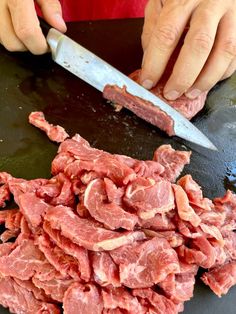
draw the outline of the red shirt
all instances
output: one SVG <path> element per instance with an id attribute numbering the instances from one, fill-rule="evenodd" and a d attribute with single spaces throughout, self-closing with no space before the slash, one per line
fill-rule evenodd
<path id="1" fill-rule="evenodd" d="M 140 17 L 144 17 L 144 9 L 146 4 L 148 0 L 60 0 L 62 7 L 63 11 L 63 15 L 66 21 L 90 20 L 103 19 L 121 18 Z"/>

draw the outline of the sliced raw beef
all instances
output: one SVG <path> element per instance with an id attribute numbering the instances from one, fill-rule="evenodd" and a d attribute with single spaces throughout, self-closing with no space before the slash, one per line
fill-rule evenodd
<path id="1" fill-rule="evenodd" d="M 208 199 L 203 197 L 203 194 L 200 186 L 195 182 L 191 176 L 192 175 L 186 175 L 179 180 L 178 180 L 177 184 L 181 186 L 185 191 L 188 196 L 188 197 L 190 204 L 200 212 L 207 215 L 203 217 L 207 218 L 206 221 L 210 218 L 212 214 L 213 208 L 214 207 L 212 201 Z M 215 213 L 213 214 L 219 215 L 219 220 L 221 221 L 220 213 Z M 208 214 L 208 213 L 205 212 L 210 212 L 208 218 Z"/>
<path id="2" fill-rule="evenodd" d="M 124 185 L 129 181 L 136 177 L 134 170 L 129 167 L 125 164 L 120 161 L 113 155 L 98 149 L 93 148 L 82 138 L 77 134 L 71 139 L 66 140 L 60 145 L 59 149 L 59 153 L 66 153 L 73 154 L 76 160 L 64 166 L 63 170 L 68 177 L 73 178 L 81 175 L 85 171 L 94 171 L 101 177 L 107 177 L 109 178 L 119 185 Z M 61 169 L 62 167 L 54 164 L 53 170 L 58 168 Z M 53 171 L 54 175 L 58 173 Z"/>
<path id="3" fill-rule="evenodd" d="M 19 202 L 19 196 L 26 193 L 27 192 L 32 193 L 36 193 L 37 189 L 41 186 L 48 183 L 48 180 L 46 179 L 36 179 L 27 181 L 27 180 L 15 178 L 13 178 L 8 181 L 8 183 L 10 192 L 13 194 L 15 202 L 18 204 Z"/>
<path id="4" fill-rule="evenodd" d="M 45 294 L 50 296 L 54 301 L 63 302 L 63 298 L 66 291 L 75 280 L 70 278 L 69 279 L 65 278 L 57 278 L 49 280 L 43 281 L 33 277 L 32 280 L 33 283 L 35 288 L 42 289 L 45 293 Z"/>
<path id="5" fill-rule="evenodd" d="M 13 209 L 9 210 L 4 210 L 0 211 L 0 224 L 3 224 L 4 222 L 6 230 L 1 234 L 0 238 L 2 242 L 5 242 L 12 238 L 16 238 L 20 232 L 20 224 L 22 216 L 22 215 L 18 209 Z"/>
<path id="6" fill-rule="evenodd" d="M 33 292 L 18 284 L 13 278 L 9 277 L 0 277 L 0 302 L 4 307 L 8 307 L 12 313 L 31 314 L 41 313 L 48 314 L 60 314 L 60 310 L 58 306 L 54 304 L 47 303 L 36 299 Z"/>
<path id="7" fill-rule="evenodd" d="M 64 296 L 63 302 L 64 314 L 102 314 L 103 307 L 103 303 L 102 298 L 99 291 L 95 285 L 91 284 L 87 284 L 73 283 L 66 292 Z"/>
<path id="8" fill-rule="evenodd" d="M 130 288 L 139 288 L 150 287 L 162 281 L 171 273 L 179 273 L 179 261 L 176 252 L 171 247 L 167 240 L 163 238 L 158 238 L 156 237 L 152 239 L 144 242 L 138 242 L 128 245 L 123 245 L 122 247 L 112 251 L 110 253 L 115 263 L 119 265 L 120 279 L 121 283 Z"/>
<path id="9" fill-rule="evenodd" d="M 60 248 L 67 254 L 77 259 L 77 261 L 80 272 L 81 279 L 85 280 L 86 282 L 89 281 L 91 274 L 91 270 L 90 263 L 88 255 L 88 251 L 83 247 L 77 245 L 71 241 L 61 235 L 60 231 L 51 228 L 50 224 L 46 220 L 43 225 L 44 230 L 50 237 L 56 245 Z"/>
<path id="10" fill-rule="evenodd" d="M 176 110 L 178 111 L 188 119 L 190 119 L 198 113 L 203 107 L 205 103 L 206 97 L 208 92 L 204 92 L 194 99 L 190 99 L 183 95 L 176 100 L 172 101 L 168 100 L 165 99 L 163 95 L 163 90 L 166 82 L 169 76 L 171 69 L 172 68 L 168 67 L 166 72 L 156 86 L 151 89 L 151 92 L 166 102 L 172 107 Z M 138 83 L 139 83 L 139 78 L 140 70 L 136 70 L 136 71 L 131 74 L 130 75 L 130 79 L 131 78 Z M 122 102 L 121 105 L 123 105 Z"/>
<path id="11" fill-rule="evenodd" d="M 37 196 L 44 199 L 46 201 L 52 205 L 56 205 L 73 206 L 75 202 L 75 196 L 72 190 L 72 183 L 64 174 L 60 173 L 55 177 L 50 180 L 49 180 L 47 184 L 43 185 L 37 189 Z"/>
<path id="12" fill-rule="evenodd" d="M 167 297 L 169 298 L 176 303 L 183 302 L 191 299 L 193 295 L 194 286 L 195 282 L 195 277 L 197 273 L 198 269 L 198 266 L 184 263 L 180 262 L 180 272 L 177 274 L 171 274 L 166 277 L 163 281 L 159 283 L 159 285 L 162 289 Z"/>
<path id="13" fill-rule="evenodd" d="M 115 185 L 112 180 L 108 179 L 109 178 L 104 178 L 105 187 L 108 201 L 111 203 L 114 203 L 120 206 L 122 206 L 123 199 L 122 201 L 122 199 L 124 195 L 125 191 L 124 187 L 120 188 Z"/>
<path id="14" fill-rule="evenodd" d="M 29 123 L 30 123 L 38 128 L 42 130 L 46 133 L 50 140 L 54 141 L 59 143 L 64 141 L 65 139 L 69 137 L 69 136 L 64 129 L 60 126 L 54 126 L 46 121 L 44 114 L 41 112 L 32 112 L 29 117 Z"/>
<path id="15" fill-rule="evenodd" d="M 175 199 L 179 217 L 184 221 L 188 221 L 189 222 L 195 227 L 199 226 L 199 225 L 201 222 L 201 220 L 199 216 L 195 213 L 194 209 L 190 206 L 187 194 L 185 192 L 181 186 L 177 185 L 173 185 L 173 189 L 175 194 Z"/>
<path id="16" fill-rule="evenodd" d="M 9 188 L 7 184 L 3 184 L 5 185 L 0 186 L 0 207 L 2 207 L 2 208 L 6 206 L 6 200 L 7 202 L 10 198 L 10 193 Z"/>
<path id="17" fill-rule="evenodd" d="M 163 145 L 161 146 L 155 150 L 153 159 L 162 165 L 165 169 L 161 175 L 164 178 L 169 181 L 174 182 L 176 182 L 175 181 L 182 171 L 185 165 L 190 163 L 190 159 L 191 153 L 190 151 L 181 151 L 175 150 L 169 145 Z"/>
<path id="18" fill-rule="evenodd" d="M 110 256 L 109 253 L 105 252 L 93 252 L 91 255 L 92 264 L 94 276 L 94 280 L 101 286 L 107 286 L 111 285 L 114 287 L 120 287 L 121 285 L 119 278 L 119 271 L 118 267 L 114 262 Z"/>
<path id="19" fill-rule="evenodd" d="M 23 240 L 21 244 L 16 247 L 9 255 L 0 257 L 0 274 L 5 277 L 10 276 L 15 277 L 22 280 L 27 280 L 34 276 L 41 278 L 47 278 L 54 277 L 55 275 L 54 269 L 48 262 L 45 258 L 41 251 L 35 246 L 34 241 L 27 239 L 29 240 Z"/>
<path id="20" fill-rule="evenodd" d="M 69 255 L 65 254 L 65 252 L 51 241 L 48 235 L 42 235 L 38 237 L 36 242 L 40 250 L 45 256 L 48 261 L 57 271 L 61 273 L 61 275 L 65 277 L 69 275 L 71 277 L 78 281 L 80 281 L 80 273 L 77 260 L 73 257 Z"/>
<path id="21" fill-rule="evenodd" d="M 12 250 L 14 249 L 15 245 L 14 243 L 9 242 L 7 243 L 1 243 L 0 246 L 0 257 L 9 255 Z"/>
<path id="22" fill-rule="evenodd" d="M 131 295 L 125 288 L 117 288 L 115 289 L 111 289 L 107 290 L 103 289 L 102 292 L 102 296 L 104 304 L 104 308 L 107 309 L 111 309 L 113 310 L 118 309 L 127 311 L 127 313 L 138 314 L 146 314 L 148 309 L 141 305 L 136 297 Z"/>
<path id="23" fill-rule="evenodd" d="M 6 184 L 13 178 L 9 173 L 5 172 L 0 172 L 0 184 Z"/>
<path id="24" fill-rule="evenodd" d="M 152 237 L 165 238 L 169 243 L 172 248 L 175 248 L 181 246 L 185 241 L 184 237 L 181 234 L 174 231 L 161 231 L 157 232 L 149 229 L 142 229 L 142 230 L 148 237 Z"/>
<path id="25" fill-rule="evenodd" d="M 19 196 L 19 203 L 20 209 L 22 213 L 27 220 L 29 224 L 32 228 L 36 228 L 37 227 L 42 223 L 43 217 L 47 211 L 51 206 L 43 200 L 35 195 L 35 193 L 26 193 Z"/>
<path id="26" fill-rule="evenodd" d="M 142 161 L 134 159 L 133 158 L 122 155 L 115 155 L 117 159 L 128 166 L 134 170 L 138 177 L 149 178 L 151 178 L 155 180 L 159 180 L 160 179 L 160 175 L 164 172 L 165 168 L 159 163 L 157 161 L 151 160 Z"/>
<path id="27" fill-rule="evenodd" d="M 44 290 L 35 286 L 31 280 L 23 280 L 25 281 L 15 278 L 14 279 L 14 280 L 17 284 L 23 288 L 27 289 L 29 292 L 31 291 L 36 299 L 42 301 L 46 302 L 50 302 L 53 300 L 50 297 L 45 294 Z"/>
<path id="28" fill-rule="evenodd" d="M 150 288 L 146 289 L 133 289 L 132 294 L 141 300 L 145 300 L 146 303 L 149 304 L 149 309 L 151 306 L 151 308 L 148 313 L 163 314 L 176 314 L 180 311 L 178 311 L 178 306 L 166 297 L 155 292 L 151 289 Z"/>
<path id="29" fill-rule="evenodd" d="M 103 97 L 112 102 L 128 109 L 134 113 L 139 117 L 163 130 L 170 136 L 175 135 L 174 127 L 174 123 L 173 119 L 158 107 L 152 103 L 141 98 L 133 95 L 128 92 L 127 91 L 126 87 L 121 88 L 115 85 L 106 85 L 103 91 Z"/>
<path id="30" fill-rule="evenodd" d="M 112 203 L 108 202 L 106 190 L 106 186 L 104 180 L 100 179 L 95 179 L 89 183 L 85 191 L 84 196 L 84 204 L 93 218 L 94 218 L 98 221 L 103 223 L 107 228 L 114 230 L 114 229 L 123 228 L 127 230 L 133 230 L 135 226 L 138 222 L 138 217 L 135 215 L 125 211 L 124 209 L 115 203 L 111 202 Z"/>
<path id="31" fill-rule="evenodd" d="M 150 219 L 154 217 L 157 213 L 162 214 L 169 211 L 174 208 L 174 197 L 172 189 L 170 182 L 163 180 L 156 182 L 152 179 L 138 178 L 127 186 L 125 194 L 124 201 L 128 206 L 137 211 L 138 216 L 143 219 Z"/>
<path id="32" fill-rule="evenodd" d="M 217 267 L 210 271 L 203 274 L 201 278 L 206 285 L 208 285 L 212 289 L 214 293 L 220 297 L 228 292 L 228 291 L 232 286 L 236 284 L 236 262 L 232 262 L 225 264 L 222 266 Z"/>
<path id="33" fill-rule="evenodd" d="M 226 217 L 225 218 L 223 229 L 227 231 L 228 230 L 236 230 L 236 195 L 232 193 L 232 192 L 228 190 L 224 196 L 220 198 L 215 198 L 213 202 L 214 202 L 215 206 L 217 211 L 225 214 Z"/>
<path id="34" fill-rule="evenodd" d="M 173 230 L 177 229 L 176 228 L 176 225 L 171 221 L 171 217 L 164 213 L 165 214 L 156 214 L 153 218 L 147 219 L 141 219 L 140 222 L 141 227 L 144 228 L 156 231 Z"/>
<path id="35" fill-rule="evenodd" d="M 89 220 L 80 218 L 76 215 L 73 212 L 69 207 L 61 206 L 57 206 L 48 211 L 45 216 L 45 220 L 49 222 L 52 228 L 60 231 L 62 235 L 69 239 L 73 242 L 86 248 L 93 251 L 112 250 L 126 244 L 131 243 L 137 240 L 141 240 L 145 238 L 144 233 L 140 231 L 132 232 L 127 232 L 119 233 L 121 232 L 110 231 L 104 228 L 98 227 L 97 224 Z"/>
<path id="36" fill-rule="evenodd" d="M 31 180 L 17 179 L 6 173 L 0 171 L 0 206 L 13 194 L 14 200 L 20 209 L 0 210 L 0 223 L 5 228 L 0 235 L 1 241 L 14 241 L 0 244 L 0 304 L 19 314 L 59 313 L 63 306 L 65 314 L 132 314 L 176 314 L 183 311 L 184 302 L 192 298 L 196 274 L 200 266 L 207 271 L 201 278 L 219 296 L 226 293 L 236 282 L 236 195 L 229 191 L 222 197 L 212 201 L 204 197 L 200 187 L 189 174 L 175 182 L 185 164 L 189 163 L 190 152 L 175 151 L 168 145 L 163 145 L 155 151 L 154 160 L 141 161 L 122 155 L 114 155 L 91 147 L 81 136 L 77 135 L 62 142 L 52 165 L 53 178 L 47 179 L 37 179 Z M 58 139 L 63 133 L 61 128 L 53 128 L 53 136 Z"/>

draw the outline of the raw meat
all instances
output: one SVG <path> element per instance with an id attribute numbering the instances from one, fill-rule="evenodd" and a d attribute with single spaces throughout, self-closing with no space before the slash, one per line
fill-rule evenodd
<path id="1" fill-rule="evenodd" d="M 58 230 L 62 233 L 60 234 L 73 242 L 89 250 L 95 251 L 108 250 L 112 250 L 121 246 L 127 244 L 136 240 L 141 240 L 145 239 L 144 233 L 140 231 L 130 232 L 125 232 L 121 233 L 113 231 L 108 230 L 99 226 L 94 222 L 87 219 L 81 219 L 73 212 L 71 208 L 63 206 L 56 206 L 49 211 L 45 216 L 45 221 L 48 221 L 51 225 L 52 229 Z"/>
<path id="2" fill-rule="evenodd" d="M 12 313 L 17 313 L 34 314 L 38 313 L 51 314 L 60 314 L 60 308 L 54 304 L 43 302 L 36 299 L 32 291 L 25 288 L 18 284 L 13 278 L 9 277 L 0 277 L 0 302 L 4 307 L 8 307 Z"/>
<path id="3" fill-rule="evenodd" d="M 229 263 L 218 267 L 204 274 L 201 279 L 202 279 L 205 284 L 210 286 L 214 293 L 220 297 L 224 294 L 226 294 L 231 287 L 236 284 L 236 262 L 231 262 Z"/>
<path id="4" fill-rule="evenodd" d="M 84 205 L 88 210 L 92 217 L 98 221 L 103 223 L 107 227 L 112 230 L 120 228 L 123 228 L 127 230 L 133 230 L 135 226 L 138 222 L 138 217 L 135 215 L 125 211 L 124 209 L 115 203 L 111 202 L 108 202 L 108 199 L 106 191 L 106 187 L 105 182 L 101 179 L 95 179 L 88 184 L 84 194 Z"/>
<path id="5" fill-rule="evenodd" d="M 174 208 L 174 197 L 171 185 L 171 183 L 163 180 L 156 182 L 152 179 L 138 178 L 127 186 L 124 198 L 124 202 L 131 208 L 137 211 L 137 215 L 144 220 L 153 218 L 157 214 L 162 214 L 167 212 Z"/>
<path id="6" fill-rule="evenodd" d="M 119 272 L 118 267 L 107 252 L 94 252 L 91 257 L 92 261 L 92 265 L 94 274 L 94 279 L 99 285 L 104 286 L 108 286 L 110 285 L 114 287 L 118 287 L 121 286 L 120 280 L 119 277 Z"/>
<path id="7" fill-rule="evenodd" d="M 175 151 L 168 145 L 163 145 L 155 151 L 153 160 L 140 161 L 123 155 L 114 155 L 91 147 L 88 142 L 79 135 L 75 135 L 72 139 L 67 139 L 62 142 L 52 165 L 53 178 L 31 180 L 17 179 L 4 172 L 0 174 L 0 205 L 9 200 L 12 194 L 19 208 L 0 211 L 0 222 L 5 228 L 0 237 L 5 243 L 0 243 L 0 303 L 16 313 L 22 314 L 45 313 L 59 313 L 62 305 L 65 314 L 81 313 L 110 314 L 176 314 L 183 311 L 184 302 L 192 297 L 197 272 L 200 266 L 205 269 L 202 279 L 218 296 L 225 294 L 236 282 L 236 195 L 229 191 L 222 197 L 212 201 L 204 197 L 202 190 L 189 174 L 175 182 L 185 164 L 189 163 L 190 152 Z M 53 135 L 57 140 L 66 132 L 60 128 L 55 128 Z"/>
<path id="8" fill-rule="evenodd" d="M 159 163 L 164 167 L 164 171 L 161 173 L 161 177 L 162 177 L 169 181 L 174 182 L 176 182 L 175 181 L 182 171 L 185 165 L 190 163 L 190 160 L 191 152 L 187 151 L 179 151 L 175 150 L 169 145 L 163 145 L 156 149 L 154 153 L 154 157 L 153 159 Z"/>
<path id="9" fill-rule="evenodd" d="M 103 301 L 98 289 L 95 285 L 91 284 L 87 284 L 83 285 L 78 283 L 73 283 L 66 292 L 64 296 L 63 303 L 64 313 L 67 314 L 79 314 L 77 313 L 86 314 L 102 314 L 103 306 Z"/>
<path id="10" fill-rule="evenodd" d="M 116 104 L 123 106 L 131 111 L 141 118 L 163 130 L 170 136 L 175 135 L 174 126 L 174 122 L 172 118 L 159 108 L 152 103 L 143 99 L 133 95 L 127 92 L 126 87 L 120 88 L 117 86 L 110 85 L 106 85 L 103 91 L 103 95 L 107 100 L 111 101 Z"/>
<path id="11" fill-rule="evenodd" d="M 166 113 L 152 103 L 142 98 L 133 95 L 128 92 L 126 87 L 121 88 L 115 85 L 106 85 L 103 91 L 103 96 L 108 100 L 114 103 L 117 111 L 121 110 L 122 106 L 128 109 L 134 113 L 139 117 L 143 119 L 164 131 L 170 136 L 175 135 L 174 122 L 172 118 Z M 158 84 L 150 91 L 155 95 L 160 98 L 188 119 L 190 119 L 196 115 L 203 107 L 205 103 L 207 92 L 203 92 L 201 95 L 194 99 L 190 99 L 183 95 L 175 101 L 168 101 L 164 98 L 163 94 L 163 90 L 168 77 L 165 74 Z M 140 70 L 137 70 L 130 75 L 130 78 L 139 84 L 139 76 Z"/>
<path id="12" fill-rule="evenodd" d="M 176 100 L 174 101 L 166 100 L 163 95 L 163 90 L 166 80 L 167 82 L 168 74 L 167 76 L 165 72 L 164 74 L 160 81 L 151 91 L 154 94 L 159 97 L 166 102 L 172 107 L 176 110 L 178 111 L 188 119 L 190 119 L 196 115 L 203 107 L 205 103 L 206 97 L 208 92 L 204 92 L 194 99 L 190 99 L 183 95 Z M 139 78 L 140 70 L 136 70 L 136 71 L 131 74 L 130 75 L 130 79 L 131 78 L 138 83 L 139 82 Z M 171 65 L 172 64 L 170 64 L 167 70 L 167 73 Z"/>
<path id="13" fill-rule="evenodd" d="M 29 123 L 30 123 L 35 126 L 44 131 L 45 131 L 50 140 L 60 143 L 64 141 L 69 136 L 61 126 L 53 126 L 53 125 L 48 123 L 45 118 L 43 113 L 41 112 L 32 112 L 29 116 Z"/>
<path id="14" fill-rule="evenodd" d="M 141 299 L 145 299 L 145 301 L 149 303 L 149 306 L 151 306 L 151 312 L 148 313 L 165 314 L 173 314 L 178 313 L 178 310 L 176 305 L 170 300 L 164 296 L 157 293 L 152 290 L 153 289 L 147 288 L 149 289 L 134 289 L 132 293 L 133 293 L 133 295 Z"/>
<path id="15" fill-rule="evenodd" d="M 162 281 L 171 273 L 179 273 L 179 261 L 176 252 L 171 247 L 166 239 L 156 237 L 151 240 L 143 242 L 137 242 L 133 244 L 123 246 L 111 252 L 111 255 L 115 263 L 119 265 L 120 279 L 121 283 L 130 288 L 139 288 L 150 287 Z"/>
<path id="16" fill-rule="evenodd" d="M 126 289 L 122 288 L 115 288 L 117 289 L 103 290 L 102 291 L 102 296 L 104 304 L 104 308 L 107 309 L 113 310 L 118 309 L 127 311 L 128 313 L 137 314 L 143 314 L 147 313 L 147 308 L 141 305 L 136 297 L 131 295 Z"/>

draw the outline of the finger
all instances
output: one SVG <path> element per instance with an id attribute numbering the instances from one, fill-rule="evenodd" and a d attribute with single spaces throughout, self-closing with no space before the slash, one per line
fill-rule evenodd
<path id="1" fill-rule="evenodd" d="M 30 51 L 34 54 L 41 54 L 47 52 L 48 46 L 45 38 L 41 30 L 37 16 L 33 0 L 8 0 L 8 7 L 10 12 L 13 25 L 15 32 L 17 36 Z"/>
<path id="2" fill-rule="evenodd" d="M 37 2 L 39 6 L 46 21 L 52 26 L 62 32 L 65 32 L 67 28 L 66 29 L 66 25 L 62 17 L 62 11 L 60 2 L 57 0 L 37 0 Z"/>
<path id="3" fill-rule="evenodd" d="M 233 75 L 236 70 L 236 57 L 231 63 L 230 65 L 222 77 L 221 80 L 223 80 L 227 78 L 228 78 Z"/>
<path id="4" fill-rule="evenodd" d="M 212 1 L 203 1 L 195 11 L 191 19 L 190 28 L 186 36 L 185 41 L 178 58 L 173 69 L 173 71 L 164 89 L 164 97 L 170 100 L 174 100 L 179 97 L 191 87 L 197 78 L 210 54 L 211 50 L 213 46 L 219 22 L 222 16 L 225 14 L 226 8 L 223 8 L 223 2 L 215 2 L 214 8 L 212 5 Z"/>
<path id="5" fill-rule="evenodd" d="M 219 25 L 215 44 L 212 51 L 210 56 L 207 62 L 199 76 L 191 88 L 187 91 L 186 96 L 190 98 L 194 98 L 199 96 L 201 92 L 209 90 L 223 77 L 227 70 L 230 66 L 233 61 L 236 57 L 236 36 L 235 32 L 236 28 L 236 12 L 228 12 L 222 19 Z"/>
<path id="6" fill-rule="evenodd" d="M 14 30 L 9 12 L 7 6 L 6 1 L 2 0 L 1 2 L 0 0 L 0 10 L 1 14 L 0 25 L 0 41 L 2 45 L 4 45 L 5 48 L 10 51 L 24 51 L 27 49 L 26 48 L 23 44 L 17 37 Z"/>
<path id="7" fill-rule="evenodd" d="M 169 59 L 175 48 L 180 38 L 189 19 L 194 6 L 198 1 L 184 1 L 184 4 L 182 4 L 178 1 L 171 1 L 166 1 L 162 9 L 157 22 L 152 32 L 149 43 L 145 51 L 143 58 L 142 68 L 140 76 L 140 81 L 142 85 L 146 88 L 150 89 L 155 85 L 162 75 L 164 71 Z"/>
<path id="8" fill-rule="evenodd" d="M 149 0 L 145 8 L 145 16 L 143 30 L 141 38 L 143 50 L 145 50 L 147 47 L 150 40 L 151 35 L 160 13 L 162 8 L 162 5 L 161 0 Z"/>

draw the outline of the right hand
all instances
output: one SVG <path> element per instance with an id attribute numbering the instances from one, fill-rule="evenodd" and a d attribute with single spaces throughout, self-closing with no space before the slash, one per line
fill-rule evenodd
<path id="1" fill-rule="evenodd" d="M 48 45 L 40 27 L 35 8 L 34 0 L 0 0 L 0 42 L 8 51 L 24 51 L 28 50 L 34 54 L 42 54 L 48 51 Z M 62 17 L 62 11 L 60 3 L 58 0 L 36 0 L 41 9 L 44 19 L 53 27 L 62 32 L 66 32 L 66 25 Z"/>

